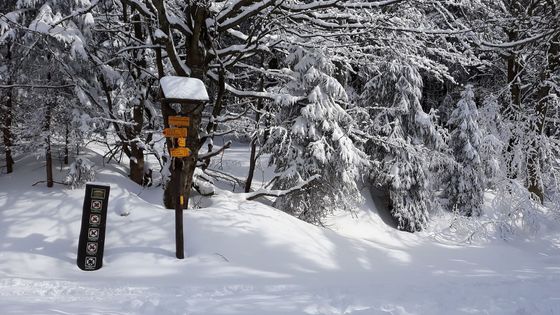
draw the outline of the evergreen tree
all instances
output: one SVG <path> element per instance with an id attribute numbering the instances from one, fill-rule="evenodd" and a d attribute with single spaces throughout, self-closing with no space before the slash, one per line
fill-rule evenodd
<path id="1" fill-rule="evenodd" d="M 313 184 L 295 193 L 280 198 L 275 202 L 278 207 L 307 221 L 317 223 L 328 211 L 338 207 L 344 208 L 360 198 L 356 182 L 360 168 L 365 161 L 365 154 L 358 149 L 348 135 L 352 120 L 345 110 L 347 95 L 342 85 L 332 76 L 335 70 L 335 66 L 325 50 L 318 49 L 308 50 L 298 47 L 293 49 L 287 60 L 292 69 L 292 79 L 286 84 L 285 91 L 294 98 L 282 101 L 280 109 L 276 116 L 276 123 L 265 150 L 272 154 L 271 161 L 276 167 L 277 179 L 274 185 L 275 189 L 287 189 L 303 183 L 314 176 L 321 176 Z"/>
<path id="2" fill-rule="evenodd" d="M 363 108 L 369 108 L 369 115 L 371 119 L 366 130 L 370 134 L 370 138 L 366 145 L 366 151 L 372 160 L 371 179 L 374 185 L 384 187 L 389 192 L 389 206 L 392 216 L 396 219 L 398 228 L 404 230 L 412 232 L 421 230 L 427 224 L 432 197 L 428 178 L 429 172 L 428 166 L 436 151 L 442 149 L 445 145 L 441 134 L 433 121 L 433 116 L 424 112 L 420 104 L 422 85 L 422 79 L 418 71 L 412 66 L 403 61 L 393 60 L 379 70 L 380 74 L 375 76 L 366 84 L 360 100 Z"/>
<path id="3" fill-rule="evenodd" d="M 481 161 L 479 151 L 482 136 L 477 122 L 478 112 L 474 98 L 474 94 L 471 85 L 467 85 L 455 109 L 452 113 L 449 121 L 449 125 L 452 130 L 450 137 L 450 144 L 457 164 L 453 169 L 447 190 L 450 203 L 458 212 L 469 216 L 481 214 L 481 206 L 483 202 L 483 198 L 484 184 Z"/>

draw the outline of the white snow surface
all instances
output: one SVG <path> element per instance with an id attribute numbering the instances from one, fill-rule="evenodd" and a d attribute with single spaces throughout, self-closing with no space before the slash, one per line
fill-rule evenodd
<path id="1" fill-rule="evenodd" d="M 243 195 L 220 189 L 204 203 L 205 207 L 184 211 L 186 259 L 175 259 L 174 228 L 174 212 L 160 206 L 161 188 L 142 189 L 129 181 L 124 166 L 109 164 L 99 170 L 97 180 L 111 185 L 103 268 L 97 271 L 83 272 L 75 266 L 84 189 L 69 190 L 60 186 L 49 189 L 42 185 L 30 186 L 44 177 L 43 162 L 27 158 L 17 161 L 14 174 L 0 174 L 0 314 L 205 314 L 238 314 L 253 315 L 276 314 L 446 314 L 560 314 L 560 232 L 549 231 L 536 239 L 517 242 L 492 241 L 476 245 L 456 244 L 438 241 L 427 232 L 411 234 L 397 231 L 383 222 L 368 194 L 365 205 L 351 214 L 339 213 L 328 219 L 326 228 L 309 225 L 269 206 L 244 200 Z M 90 152 L 89 158 L 101 165 L 98 153 Z M 236 146 L 235 159 L 243 156 Z"/>
<path id="2" fill-rule="evenodd" d="M 201 80 L 194 78 L 174 76 L 165 76 L 160 79 L 160 83 L 163 93 L 166 98 L 187 100 L 202 101 L 208 101 L 209 99 L 206 88 L 204 84 Z"/>

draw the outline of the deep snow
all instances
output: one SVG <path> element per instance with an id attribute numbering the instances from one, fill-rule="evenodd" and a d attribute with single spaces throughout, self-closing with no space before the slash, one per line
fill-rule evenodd
<path id="1" fill-rule="evenodd" d="M 327 228 L 309 225 L 261 203 L 245 201 L 243 195 L 223 189 L 207 200 L 196 199 L 199 208 L 185 211 L 185 236 L 187 259 L 177 260 L 174 255 L 174 213 L 160 206 L 162 191 L 157 187 L 143 189 L 127 180 L 124 166 L 109 164 L 102 168 L 98 154 L 90 152 L 90 158 L 98 163 L 100 170 L 96 181 L 111 184 L 103 269 L 93 272 L 80 271 L 75 264 L 84 189 L 69 190 L 60 186 L 49 189 L 42 184 L 31 185 L 44 178 L 43 161 L 28 158 L 18 161 L 14 174 L 0 174 L 0 314 L 256 314 L 560 314 L 560 233 L 558 229 L 539 234 L 536 238 L 511 242 L 493 240 L 476 244 L 463 244 L 437 238 L 435 230 L 413 234 L 396 231 L 381 220 L 367 192 L 365 205 L 351 213 L 338 213 L 327 220 Z M 235 168 L 245 162 L 245 148 L 237 146 L 224 156 L 223 165 L 242 176 L 245 169 Z M 449 217 L 442 216 L 436 226 L 445 226 Z"/>

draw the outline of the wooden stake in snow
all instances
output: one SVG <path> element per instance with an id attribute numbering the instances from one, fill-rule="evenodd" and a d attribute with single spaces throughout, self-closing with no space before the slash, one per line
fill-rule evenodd
<path id="1" fill-rule="evenodd" d="M 192 182 L 192 178 L 196 165 L 200 140 L 198 131 L 201 119 L 201 115 L 204 105 L 209 99 L 204 83 L 200 80 L 195 78 L 172 76 L 165 76 L 160 79 L 161 95 L 162 93 L 161 103 L 165 129 L 164 134 L 170 155 L 173 160 L 170 164 L 170 170 L 171 178 L 165 188 L 164 195 L 164 202 L 166 207 L 175 209 L 176 256 L 179 260 L 184 258 L 183 213 L 183 209 L 188 207 L 188 203 Z M 179 107 L 174 107 L 170 104 L 179 104 Z"/>

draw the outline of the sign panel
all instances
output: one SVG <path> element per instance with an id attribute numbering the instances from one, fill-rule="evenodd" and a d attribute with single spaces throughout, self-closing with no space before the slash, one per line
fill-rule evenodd
<path id="1" fill-rule="evenodd" d="M 186 138 L 187 136 L 187 128 L 165 128 L 163 132 L 163 133 L 165 137 L 180 138 Z"/>
<path id="2" fill-rule="evenodd" d="M 178 138 L 178 146 L 181 147 L 186 147 L 186 138 Z"/>
<path id="3" fill-rule="evenodd" d="M 172 148 L 171 151 L 171 156 L 179 158 L 188 157 L 191 155 L 191 150 L 188 148 Z"/>
<path id="4" fill-rule="evenodd" d="M 169 115 L 168 120 L 170 126 L 184 126 L 186 127 L 190 125 L 190 119 L 189 117 L 175 116 L 170 116 Z"/>
<path id="5" fill-rule="evenodd" d="M 84 198 L 81 229 L 78 248 L 77 263 L 78 267 L 83 270 L 88 271 L 98 270 L 102 267 L 107 211 L 108 200 L 110 188 L 109 186 L 87 184 Z"/>

